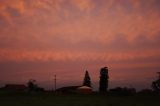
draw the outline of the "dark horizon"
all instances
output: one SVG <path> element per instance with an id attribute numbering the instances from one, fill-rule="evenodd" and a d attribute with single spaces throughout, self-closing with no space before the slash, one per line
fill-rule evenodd
<path id="1" fill-rule="evenodd" d="M 108 89 L 116 88 L 117 87 L 121 87 L 134 88 L 138 91 L 139 91 L 143 89 L 152 89 L 152 82 L 158 78 L 158 76 L 155 72 L 154 75 L 154 77 L 152 79 L 148 80 L 148 82 L 141 84 L 141 81 L 137 80 L 139 81 L 135 80 L 134 84 L 132 80 L 127 83 L 123 82 L 123 79 L 121 82 L 121 79 L 115 79 L 115 81 L 110 80 L 111 78 L 112 80 L 112 76 L 110 76 L 110 74 L 112 75 L 110 71 L 109 69 L 109 88 Z M 36 80 L 36 84 L 41 87 L 45 88 L 47 90 L 53 90 L 55 88 L 55 84 L 54 80 L 55 78 L 54 76 L 56 75 L 52 75 L 50 81 L 49 79 L 45 81 L 35 79 L 35 78 L 26 79 L 24 82 L 24 80 L 16 81 L 0 82 L 0 87 L 4 87 L 7 84 L 22 84 L 27 85 L 27 82 L 31 79 L 32 79 Z M 75 79 L 74 80 L 73 78 L 71 83 L 69 80 L 64 81 L 63 79 L 61 82 L 60 76 L 56 74 L 57 82 L 57 89 L 62 87 L 69 86 L 82 86 L 83 84 L 84 71 L 82 74 L 81 80 L 78 81 L 78 79 L 76 82 Z M 98 91 L 99 87 L 100 75 L 100 69 L 99 71 L 96 76 L 97 76 L 96 80 L 92 78 L 93 73 L 90 73 L 90 71 L 88 71 L 91 76 L 91 84 L 94 91 Z M 142 85 L 137 85 L 140 84 Z M 75 82 L 73 82 L 73 81 L 75 81 Z"/>

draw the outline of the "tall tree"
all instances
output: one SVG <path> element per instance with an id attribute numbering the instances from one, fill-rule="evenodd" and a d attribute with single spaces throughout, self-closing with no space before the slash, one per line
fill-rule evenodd
<path id="1" fill-rule="evenodd" d="M 100 76 L 99 89 L 100 92 L 106 92 L 108 88 L 108 78 L 109 80 L 108 72 L 108 68 L 106 67 L 102 68 L 101 68 L 100 72 Z"/>
<path id="2" fill-rule="evenodd" d="M 84 79 L 83 84 L 83 86 L 86 86 L 91 87 L 91 81 L 88 71 L 86 70 Z"/>

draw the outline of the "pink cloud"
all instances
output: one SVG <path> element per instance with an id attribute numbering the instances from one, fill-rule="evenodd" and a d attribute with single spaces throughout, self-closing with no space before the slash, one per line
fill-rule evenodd
<path id="1" fill-rule="evenodd" d="M 93 0 L 1 0 L 0 7 L 0 62 L 3 63 L 9 62 L 11 61 L 16 63 L 31 62 L 58 62 L 58 65 L 65 63 L 87 64 L 86 66 L 90 66 L 96 74 L 95 68 L 103 66 L 107 64 L 116 70 L 119 68 L 136 68 L 134 67 L 142 68 L 149 67 L 155 68 L 159 67 L 160 50 L 159 48 L 160 42 L 159 38 L 160 30 L 160 20 L 159 7 L 160 3 L 159 0 L 148 0 L 150 1 L 142 0 Z M 68 65 L 71 72 L 75 69 Z M 77 65 L 77 69 L 83 66 L 81 65 Z"/>

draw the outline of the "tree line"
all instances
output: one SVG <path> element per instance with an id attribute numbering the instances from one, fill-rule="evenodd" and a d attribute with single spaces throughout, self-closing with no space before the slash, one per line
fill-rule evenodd
<path id="1" fill-rule="evenodd" d="M 108 91 L 109 76 L 108 71 L 108 67 L 105 67 L 100 69 L 100 73 L 99 88 L 99 92 L 103 92 L 103 93 Z M 157 79 L 156 80 L 152 82 L 151 87 L 153 89 L 143 89 L 137 93 L 142 94 L 160 94 L 160 72 L 158 72 L 158 76 L 159 75 Z M 114 94 L 125 95 L 134 94 L 136 93 L 136 89 L 135 88 L 131 88 L 123 87 L 125 88 L 120 87 L 116 87 L 116 88 L 111 89 L 110 88 L 109 93 Z M 86 86 L 91 87 L 91 79 L 89 75 L 89 72 L 87 71 L 86 70 L 84 79 L 83 84 L 83 86 Z"/>
<path id="2" fill-rule="evenodd" d="M 99 92 L 102 93 L 123 95 L 128 95 L 137 93 L 135 88 L 119 87 L 118 87 L 111 89 L 108 90 L 109 79 L 108 68 L 109 67 L 104 67 L 100 69 L 99 76 Z M 138 92 L 140 94 L 160 94 L 160 72 L 158 72 L 158 78 L 154 81 L 153 81 L 151 85 L 152 89 L 144 89 Z M 36 82 L 36 80 L 32 79 L 30 79 L 27 83 L 27 88 L 29 92 L 45 91 L 44 88 L 39 87 Z M 92 88 L 92 84 L 90 76 L 88 71 L 86 70 L 84 77 L 82 86 L 86 86 Z M 9 88 L 10 90 L 10 86 L 6 86 L 6 88 Z M 20 86 L 20 89 L 23 89 L 23 86 Z M 5 87 L 2 88 L 0 88 L 0 90 L 5 89 Z M 18 87 L 16 86 L 14 85 L 14 87 Z"/>

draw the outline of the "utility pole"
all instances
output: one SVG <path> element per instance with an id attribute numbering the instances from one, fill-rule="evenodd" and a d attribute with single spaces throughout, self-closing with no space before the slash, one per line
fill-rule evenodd
<path id="1" fill-rule="evenodd" d="M 56 75 L 54 77 L 56 78 L 54 79 L 55 87 L 54 85 L 55 89 L 54 89 L 56 92 L 56 88 L 57 84 L 56 85 L 57 82 Z"/>

